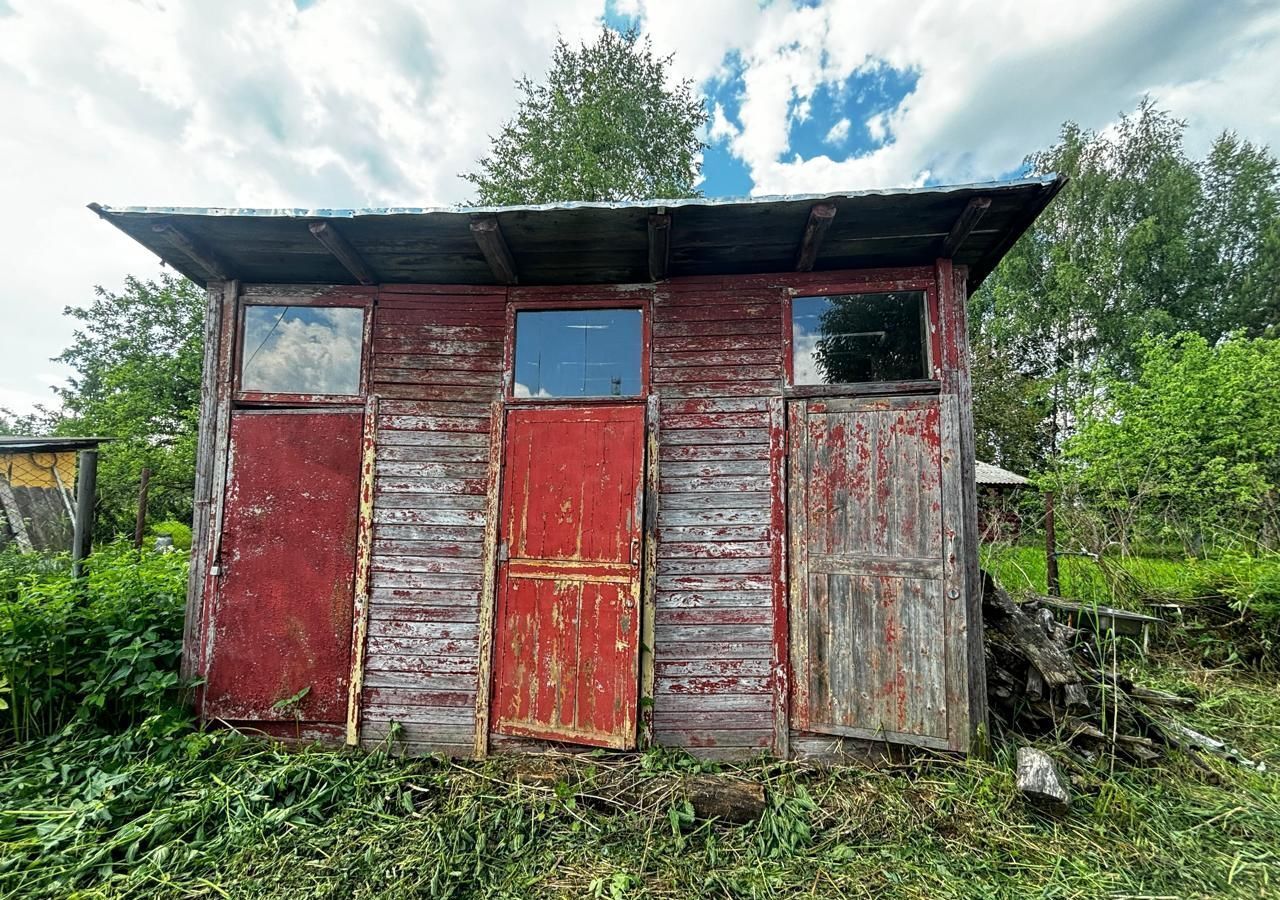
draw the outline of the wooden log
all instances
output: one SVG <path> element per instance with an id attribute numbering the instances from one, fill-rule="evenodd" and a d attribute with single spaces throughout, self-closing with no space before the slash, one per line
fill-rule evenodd
<path id="1" fill-rule="evenodd" d="M 713 819 L 732 824 L 747 824 L 753 822 L 763 814 L 765 806 L 765 792 L 762 784 L 756 781 L 747 781 L 712 775 L 697 775 L 686 779 L 683 784 L 683 793 L 693 807 L 695 816 L 698 820 L 709 820 Z"/>
<path id="2" fill-rule="evenodd" d="M 1042 751 L 1031 747 L 1021 747 L 1017 753 L 1017 787 L 1020 793 L 1035 806 L 1056 817 L 1064 817 L 1069 813 L 1071 806 L 1070 794 L 1051 757 Z"/>
<path id="3" fill-rule="evenodd" d="M 1072 661 L 1045 633 L 1042 628 L 984 571 L 983 581 L 984 618 L 988 632 L 988 641 L 994 636 L 1001 639 L 1026 662 L 1035 667 L 1048 685 L 1058 687 L 1080 683 L 1080 674 Z"/>
<path id="4" fill-rule="evenodd" d="M 98 452 L 96 448 L 80 451 L 78 461 L 78 475 L 72 551 L 72 565 L 73 577 L 80 578 L 83 574 L 83 561 L 91 552 L 95 502 Z"/>
<path id="5" fill-rule="evenodd" d="M 229 267 L 210 250 L 170 223 L 165 222 L 151 226 L 153 232 L 166 238 L 168 242 L 206 272 L 208 280 L 225 280 L 229 278 Z"/>

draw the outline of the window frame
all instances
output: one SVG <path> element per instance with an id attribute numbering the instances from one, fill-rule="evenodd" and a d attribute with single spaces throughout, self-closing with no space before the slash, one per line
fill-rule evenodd
<path id="1" fill-rule="evenodd" d="M 651 313 L 649 298 L 598 298 L 577 300 L 570 298 L 540 300 L 522 299 L 508 300 L 503 369 L 503 400 L 508 404 L 538 406 L 563 406 L 604 405 L 624 403 L 645 403 L 650 391 Z M 517 316 L 521 312 L 572 312 L 592 309 L 599 310 L 639 310 L 641 314 L 640 357 L 640 388 L 638 393 L 624 396 L 556 397 L 519 397 L 514 394 L 515 379 L 514 375 Z"/>
<path id="2" fill-rule="evenodd" d="M 364 404 L 369 391 L 372 349 L 372 297 L 360 296 L 322 296 L 293 297 L 286 295 L 258 294 L 253 296 L 241 296 L 236 315 L 236 333 L 232 363 L 233 396 L 236 403 L 248 406 L 356 406 Z M 350 394 L 330 394 L 245 390 L 242 385 L 242 365 L 248 308 L 261 306 L 321 308 L 357 308 L 362 310 L 362 323 L 358 393 Z"/>
<path id="3" fill-rule="evenodd" d="M 788 287 L 784 294 L 782 308 L 784 383 L 784 395 L 790 397 L 803 397 L 860 394 L 933 393 L 941 391 L 941 339 L 938 290 L 936 280 L 927 276 L 896 279 L 845 281 Z M 895 381 L 844 382 L 833 384 L 795 384 L 793 302 L 797 298 L 824 297 L 865 294 L 919 292 L 924 294 L 922 322 L 925 329 L 925 377 Z"/>

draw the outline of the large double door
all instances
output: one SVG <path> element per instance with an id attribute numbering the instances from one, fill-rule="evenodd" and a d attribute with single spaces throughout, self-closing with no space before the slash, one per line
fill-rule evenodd
<path id="1" fill-rule="evenodd" d="M 633 748 L 636 739 L 643 505 L 644 406 L 638 402 L 560 407 L 516 406 L 507 409 L 499 537 L 491 727 L 497 733 L 612 748 Z"/>

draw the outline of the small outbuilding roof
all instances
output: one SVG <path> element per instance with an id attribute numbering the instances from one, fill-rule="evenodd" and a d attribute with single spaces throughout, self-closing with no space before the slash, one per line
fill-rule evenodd
<path id="1" fill-rule="evenodd" d="M 992 464 L 980 461 L 975 461 L 975 480 L 978 485 L 1001 486 L 1022 486 L 1031 484 L 1030 480 L 1022 476 Z"/>
<path id="2" fill-rule="evenodd" d="M 68 437 L 46 436 L 20 436 L 0 435 L 0 454 L 34 452 L 56 452 L 92 449 L 112 439 L 105 437 Z"/>
<path id="3" fill-rule="evenodd" d="M 727 200 L 706 198 L 616 203 L 575 202 L 527 206 L 462 208 L 274 209 L 89 206 L 97 213 L 196 282 L 236 278 L 254 283 L 592 284 L 649 282 L 667 277 L 925 265 L 944 255 L 969 268 L 971 290 L 988 274 L 1066 182 L 1064 177 L 1050 175 L 1002 182 Z"/>

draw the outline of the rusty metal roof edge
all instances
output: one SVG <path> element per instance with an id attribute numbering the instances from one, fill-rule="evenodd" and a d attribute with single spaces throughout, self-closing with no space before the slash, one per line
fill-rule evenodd
<path id="1" fill-rule="evenodd" d="M 962 184 L 870 189 L 794 195 L 764 195 L 760 197 L 656 199 L 617 202 L 571 201 L 542 204 L 501 206 L 377 207 L 353 209 L 329 208 L 176 207 L 152 206 L 113 207 L 96 203 L 89 204 L 89 208 L 102 217 L 143 216 L 191 216 L 306 219 L 348 219 L 377 216 L 452 214 L 466 216 L 520 212 L 562 211 L 582 209 L 599 210 L 648 210 L 658 206 L 670 208 L 693 207 L 705 208 L 758 206 L 779 203 L 883 197 L 940 195 L 969 191 L 1006 192 L 1029 187 L 1047 187 L 1059 181 L 1061 176 L 1050 174 L 1043 176 Z"/>
<path id="2" fill-rule="evenodd" d="M 28 448 L 39 449 L 52 452 L 53 448 L 75 449 L 95 446 L 99 444 L 111 442 L 114 438 L 102 436 L 74 436 L 76 437 L 0 435 L 0 453 L 12 452 Z"/>

